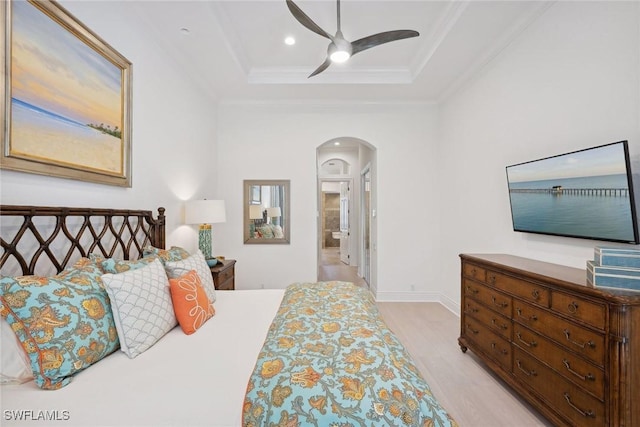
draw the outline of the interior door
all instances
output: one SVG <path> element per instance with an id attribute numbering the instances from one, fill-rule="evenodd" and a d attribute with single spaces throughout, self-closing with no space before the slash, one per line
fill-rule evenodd
<path id="1" fill-rule="evenodd" d="M 349 218 L 350 202 L 349 204 L 350 196 L 350 186 L 348 182 L 341 182 L 340 186 L 340 258 L 341 262 L 350 265 L 350 227 Z"/>
<path id="2" fill-rule="evenodd" d="M 362 270 L 363 278 L 369 286 L 371 282 L 371 253 L 370 249 L 371 245 L 371 234 L 370 234 L 372 210 L 371 205 L 371 170 L 367 167 L 361 176 L 362 180 L 361 190 L 362 194 L 361 198 L 363 207 L 362 212 L 362 232 L 363 266 Z"/>

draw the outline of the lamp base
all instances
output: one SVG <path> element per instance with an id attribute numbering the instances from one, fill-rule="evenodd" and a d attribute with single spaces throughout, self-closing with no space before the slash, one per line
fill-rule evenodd
<path id="1" fill-rule="evenodd" d="M 212 243 L 211 230 L 211 224 L 201 224 L 199 230 L 199 248 L 203 255 L 206 260 L 212 257 L 211 252 Z"/>

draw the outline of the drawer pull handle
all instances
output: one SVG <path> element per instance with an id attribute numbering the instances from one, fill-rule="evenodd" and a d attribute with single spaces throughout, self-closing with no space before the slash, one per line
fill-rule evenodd
<path id="1" fill-rule="evenodd" d="M 495 342 L 491 344 L 491 346 L 493 350 L 498 352 L 504 355 L 508 354 L 508 351 L 505 349 L 499 350 L 497 347 L 496 343 Z"/>
<path id="2" fill-rule="evenodd" d="M 534 289 L 532 292 L 532 296 L 535 300 L 539 300 L 540 298 L 540 293 L 538 289 Z"/>
<path id="3" fill-rule="evenodd" d="M 507 302 L 497 302 L 496 298 L 493 295 L 492 297 L 492 301 L 495 306 L 502 308 L 505 308 L 509 305 L 508 304 Z"/>
<path id="4" fill-rule="evenodd" d="M 595 379 L 594 375 L 590 373 L 586 374 L 588 375 L 583 375 L 572 369 L 568 360 L 564 358 L 563 363 L 568 371 L 577 377 L 585 381 L 589 380 L 594 381 Z"/>
<path id="5" fill-rule="evenodd" d="M 568 329 L 564 329 L 563 331 L 567 340 L 568 341 L 577 346 L 583 349 L 587 348 L 585 347 L 595 348 L 595 344 L 593 341 L 583 342 L 585 343 L 580 343 L 571 339 L 570 338 L 570 332 Z"/>
<path id="6" fill-rule="evenodd" d="M 528 347 L 535 347 L 537 346 L 537 342 L 535 341 L 528 342 L 523 339 L 519 331 L 515 333 L 519 341 L 523 344 Z"/>
<path id="7" fill-rule="evenodd" d="M 489 282 L 491 285 L 495 285 L 496 281 L 496 276 L 497 275 L 493 274 L 489 276 Z"/>
<path id="8" fill-rule="evenodd" d="M 469 293 L 473 294 L 477 294 L 479 291 L 478 289 L 474 289 L 470 286 L 467 286 L 466 288 Z"/>
<path id="9" fill-rule="evenodd" d="M 479 311 L 479 309 L 471 306 L 471 304 L 467 304 L 467 311 L 471 312 L 472 313 L 478 313 Z"/>
<path id="10" fill-rule="evenodd" d="M 476 268 L 472 268 L 471 271 L 471 276 L 474 277 L 475 277 L 477 273 L 477 269 Z"/>
<path id="11" fill-rule="evenodd" d="M 580 414 L 585 417 L 595 418 L 595 413 L 591 410 L 583 410 L 576 406 L 571 400 L 570 394 L 566 392 L 565 391 L 564 396 L 568 404 L 576 411 Z"/>
<path id="12" fill-rule="evenodd" d="M 530 376 L 537 376 L 537 372 L 534 370 L 529 371 L 524 368 L 523 367 L 520 360 L 516 360 L 517 366 L 525 375 Z"/>
<path id="13" fill-rule="evenodd" d="M 479 330 L 475 330 L 470 326 L 472 325 L 467 324 L 467 329 L 470 331 L 474 334 L 478 334 L 479 332 Z"/>
<path id="14" fill-rule="evenodd" d="M 572 314 L 576 314 L 578 309 L 578 304 L 575 302 L 571 302 L 567 307 L 568 312 Z"/>
<path id="15" fill-rule="evenodd" d="M 520 308 L 516 308 L 517 314 L 520 317 L 527 320 L 532 321 L 537 321 L 537 317 L 535 314 L 530 316 L 525 316 L 522 314 L 522 310 Z"/>
<path id="16" fill-rule="evenodd" d="M 503 323 L 502 325 L 498 324 L 495 318 L 493 319 L 492 320 L 492 324 L 496 327 L 501 329 L 506 330 L 508 329 L 508 325 Z"/>

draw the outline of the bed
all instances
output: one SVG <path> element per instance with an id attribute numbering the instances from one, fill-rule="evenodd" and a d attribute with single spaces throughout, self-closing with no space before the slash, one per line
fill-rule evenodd
<path id="1" fill-rule="evenodd" d="M 455 422 L 432 394 L 403 347 L 383 322 L 369 293 L 348 283 L 291 284 L 287 289 L 215 291 L 215 314 L 188 335 L 182 326 L 173 326 L 150 346 L 132 357 L 123 350 L 132 348 L 128 337 L 120 336 L 121 349 L 104 349 L 104 356 L 80 368 L 59 382 L 45 382 L 36 372 L 36 380 L 2 386 L 0 393 L 2 425 L 126 426 L 281 426 L 311 425 L 360 426 L 456 426 Z M 156 218 L 151 211 L 36 207 L 30 206 L 0 206 L 3 253 L 0 260 L 2 309 L 9 304 L 10 284 L 16 285 L 14 276 L 35 274 L 62 275 L 79 259 L 123 260 L 124 270 L 102 275 L 106 287 L 109 280 L 154 268 L 160 261 L 156 259 L 135 271 L 130 266 L 146 258 L 149 246 L 165 254 L 165 226 L 164 209 L 160 208 Z M 7 320 L 0 319 L 4 323 L 0 345 L 4 356 L 17 341 L 15 335 L 6 334 Z M 119 296 L 115 294 L 110 300 L 115 314 Z M 172 261 L 164 260 L 167 273 Z"/>

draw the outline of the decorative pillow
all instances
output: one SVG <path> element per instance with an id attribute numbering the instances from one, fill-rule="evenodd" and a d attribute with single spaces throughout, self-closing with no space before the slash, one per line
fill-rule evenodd
<path id="1" fill-rule="evenodd" d="M 269 223 L 268 225 L 264 225 L 259 227 L 259 231 L 262 237 L 267 239 L 271 239 L 274 238 L 274 233 L 271 225 Z"/>
<path id="2" fill-rule="evenodd" d="M 20 384 L 34 379 L 30 364 L 29 358 L 25 352 L 8 322 L 4 319 L 0 317 L 0 384 Z"/>
<path id="3" fill-rule="evenodd" d="M 215 314 L 215 310 L 205 292 L 198 275 L 194 269 L 182 276 L 174 279 L 169 279 L 171 295 L 173 303 L 173 307 L 180 325 L 184 333 L 188 335 L 193 333 Z"/>
<path id="4" fill-rule="evenodd" d="M 195 270 L 199 276 L 203 287 L 211 303 L 214 303 L 216 299 L 215 288 L 211 272 L 202 253 L 199 249 L 195 254 L 183 260 L 175 262 L 168 262 L 164 264 L 169 278 L 177 278 L 187 273 L 191 270 Z"/>
<path id="5" fill-rule="evenodd" d="M 4 277 L 0 279 L 0 312 L 10 325 L 28 355 L 36 384 L 43 389 L 58 389 L 68 384 L 74 374 L 100 360 L 117 349 L 119 344 L 109 299 L 104 289 L 100 276 L 101 272 L 97 265 L 87 258 L 82 258 L 72 267 L 53 277 L 28 276 L 12 277 Z"/>
<path id="6" fill-rule="evenodd" d="M 160 260 L 154 259 L 151 263 L 141 268 L 117 274 L 104 274 L 102 278 L 112 305 L 113 315 L 122 350 L 129 358 L 134 358 L 152 346 L 177 324 L 172 304 L 167 276 Z"/>
<path id="7" fill-rule="evenodd" d="M 284 237 L 284 233 L 282 227 L 278 225 L 274 225 L 276 226 L 273 226 L 273 230 L 274 238 L 279 239 L 283 239 Z"/>
<path id="8" fill-rule="evenodd" d="M 137 269 L 145 266 L 151 263 L 159 257 L 155 255 L 149 255 L 137 260 L 117 260 L 113 258 L 104 259 L 100 264 L 104 273 L 108 273 L 115 274 Z"/>
<path id="9" fill-rule="evenodd" d="M 145 258 L 151 255 L 154 255 L 160 258 L 163 263 L 168 262 L 174 262 L 182 260 L 188 258 L 190 255 L 186 250 L 180 247 L 174 246 L 167 250 L 165 249 L 161 249 L 150 246 L 143 248 L 143 255 Z"/>

